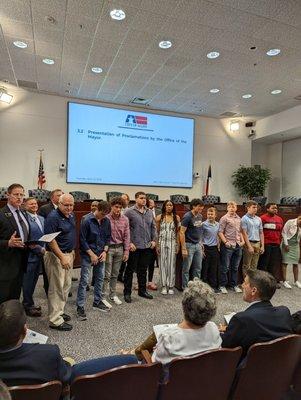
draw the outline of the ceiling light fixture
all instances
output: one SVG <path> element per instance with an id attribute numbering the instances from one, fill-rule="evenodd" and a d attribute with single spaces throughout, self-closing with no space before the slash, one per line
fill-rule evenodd
<path id="1" fill-rule="evenodd" d="M 125 19 L 126 15 L 124 11 L 120 9 L 115 9 L 111 11 L 110 10 L 110 15 L 112 19 L 117 20 L 121 20 Z"/>
<path id="2" fill-rule="evenodd" d="M 270 56 L 278 56 L 276 55 L 280 54 L 281 50 L 276 48 L 275 49 L 271 49 L 266 52 L 267 55 Z"/>
<path id="3" fill-rule="evenodd" d="M 252 94 L 245 94 L 241 96 L 243 97 L 241 98 L 248 99 L 252 98 Z"/>
<path id="4" fill-rule="evenodd" d="M 92 72 L 98 74 L 102 72 L 104 70 L 100 67 L 92 67 L 91 70 Z"/>
<path id="5" fill-rule="evenodd" d="M 7 89 L 4 87 L 0 87 L 0 101 L 4 102 L 8 104 L 10 104 L 13 98 L 13 96 L 7 93 Z"/>
<path id="6" fill-rule="evenodd" d="M 167 49 L 171 47 L 172 46 L 172 42 L 167 40 L 164 40 L 159 43 L 159 47 L 163 49 Z"/>
<path id="7" fill-rule="evenodd" d="M 209 52 L 207 55 L 207 58 L 212 59 L 218 58 L 220 54 L 220 53 L 216 51 L 211 51 L 213 52 Z"/>
<path id="8" fill-rule="evenodd" d="M 17 47 L 23 49 L 27 48 L 28 47 L 27 43 L 26 43 L 22 41 L 17 41 L 19 40 L 13 42 L 13 44 Z"/>
<path id="9" fill-rule="evenodd" d="M 216 93 L 220 92 L 220 89 L 216 88 L 212 88 L 214 89 L 210 89 L 210 93 L 216 94 Z"/>
<path id="10" fill-rule="evenodd" d="M 53 59 L 45 58 L 41 61 L 44 61 L 42 62 L 48 65 L 53 65 L 55 63 Z"/>
<path id="11" fill-rule="evenodd" d="M 282 93 L 282 90 L 278 89 L 274 89 L 276 90 L 272 90 L 271 93 L 272 95 L 276 95 Z"/>
<path id="12" fill-rule="evenodd" d="M 239 126 L 239 121 L 233 121 L 231 122 L 230 123 L 230 130 L 231 132 L 235 132 L 239 131 L 240 125 Z"/>

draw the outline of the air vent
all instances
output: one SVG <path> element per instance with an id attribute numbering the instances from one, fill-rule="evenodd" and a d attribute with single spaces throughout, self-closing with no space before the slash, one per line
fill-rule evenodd
<path id="1" fill-rule="evenodd" d="M 238 115 L 237 113 L 229 112 L 225 112 L 219 115 L 222 117 L 233 117 Z"/>
<path id="2" fill-rule="evenodd" d="M 21 87 L 32 89 L 36 89 L 36 90 L 38 89 L 37 84 L 36 82 L 27 81 L 21 80 L 16 81 L 18 82 L 18 86 Z"/>
<path id="3" fill-rule="evenodd" d="M 295 99 L 301 101 L 301 95 L 299 95 L 294 98 Z"/>
<path id="4" fill-rule="evenodd" d="M 149 100 L 147 99 L 136 97 L 135 97 L 129 102 L 132 104 L 141 105 L 145 105 L 149 104 Z"/>

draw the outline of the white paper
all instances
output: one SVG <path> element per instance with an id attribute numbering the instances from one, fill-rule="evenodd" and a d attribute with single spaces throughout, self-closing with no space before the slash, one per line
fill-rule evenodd
<path id="1" fill-rule="evenodd" d="M 236 313 L 237 312 L 232 312 L 227 314 L 226 315 L 225 313 L 224 318 L 227 324 L 228 325 L 231 319 Z"/>
<path id="2" fill-rule="evenodd" d="M 176 324 L 160 324 L 162 325 L 157 325 L 153 326 L 153 329 L 156 337 L 158 340 L 158 336 L 164 332 L 166 330 L 171 327 L 175 327 L 178 325 Z"/>
<path id="3" fill-rule="evenodd" d="M 30 343 L 32 344 L 37 343 L 42 344 L 46 344 L 47 340 L 48 340 L 48 336 L 46 336 L 35 331 L 28 329 L 25 337 L 23 341 L 25 343 Z"/>
<path id="4" fill-rule="evenodd" d="M 46 234 L 41 237 L 36 241 L 39 241 L 49 243 L 58 236 L 61 232 L 56 232 L 54 233 Z"/>

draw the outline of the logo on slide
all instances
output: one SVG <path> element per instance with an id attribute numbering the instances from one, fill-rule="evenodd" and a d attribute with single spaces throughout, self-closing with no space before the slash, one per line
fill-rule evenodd
<path id="1" fill-rule="evenodd" d="M 131 127 L 138 127 L 147 128 L 147 126 L 148 122 L 147 117 L 135 115 L 132 115 L 128 114 L 126 118 L 125 125 Z"/>

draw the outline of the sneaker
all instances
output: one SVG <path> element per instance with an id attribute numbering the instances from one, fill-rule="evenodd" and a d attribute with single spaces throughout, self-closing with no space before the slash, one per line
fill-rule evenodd
<path id="1" fill-rule="evenodd" d="M 234 292 L 237 293 L 242 293 L 242 291 L 239 286 L 235 286 L 234 288 Z"/>
<path id="2" fill-rule="evenodd" d="M 221 286 L 220 288 L 220 292 L 223 294 L 228 294 L 228 292 L 226 288 L 226 287 Z"/>
<path id="3" fill-rule="evenodd" d="M 80 321 L 84 321 L 88 319 L 87 318 L 84 307 L 82 307 L 78 306 L 77 309 L 77 317 Z"/>
<path id="4" fill-rule="evenodd" d="M 110 308 L 105 305 L 103 300 L 99 300 L 101 301 L 97 304 L 95 303 L 93 303 L 93 309 L 96 310 L 107 313 L 108 312 L 110 311 Z"/>
<path id="5" fill-rule="evenodd" d="M 117 305 L 121 305 L 122 303 L 122 302 L 116 295 L 111 298 L 109 299 L 112 301 Z"/>
<path id="6" fill-rule="evenodd" d="M 174 292 L 173 288 L 169 288 L 168 293 L 169 295 L 173 295 L 174 293 Z"/>
<path id="7" fill-rule="evenodd" d="M 301 283 L 299 281 L 295 281 L 294 285 L 299 288 L 301 289 Z"/>
<path id="8" fill-rule="evenodd" d="M 292 287 L 289 283 L 288 281 L 284 281 L 283 284 L 284 287 L 288 289 L 292 289 Z"/>
<path id="9" fill-rule="evenodd" d="M 164 286 L 161 291 L 162 296 L 163 295 L 167 295 L 168 293 L 166 288 Z"/>
<path id="10" fill-rule="evenodd" d="M 110 309 L 111 307 L 112 309 L 112 306 L 110 302 L 105 299 L 103 299 L 102 302 L 106 307 Z"/>

